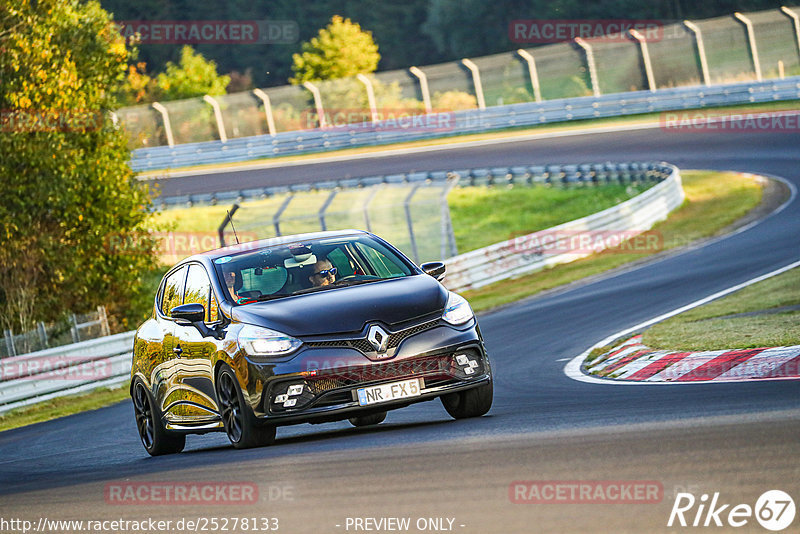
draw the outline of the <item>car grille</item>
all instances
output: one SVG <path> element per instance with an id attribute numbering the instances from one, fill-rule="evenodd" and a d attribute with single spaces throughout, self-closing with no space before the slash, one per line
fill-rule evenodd
<path id="1" fill-rule="evenodd" d="M 365 354 L 376 352 L 371 343 L 365 338 L 357 338 L 353 339 L 320 341 L 309 341 L 304 343 L 310 347 L 353 348 Z M 439 324 L 439 320 L 436 319 L 390 334 L 387 343 L 387 350 L 398 347 L 402 342 L 409 337 L 433 328 Z"/>
<path id="2" fill-rule="evenodd" d="M 318 377 L 307 377 L 306 382 L 310 390 L 316 395 L 332 390 L 355 385 L 392 379 L 401 379 L 407 377 L 438 375 L 439 376 L 446 376 L 452 373 L 452 360 L 449 354 L 374 364 L 350 368 L 329 369 L 322 371 L 322 375 Z"/>

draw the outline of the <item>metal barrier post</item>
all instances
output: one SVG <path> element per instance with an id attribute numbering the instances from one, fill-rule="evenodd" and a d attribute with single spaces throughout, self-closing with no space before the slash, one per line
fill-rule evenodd
<path id="1" fill-rule="evenodd" d="M 9 356 L 16 356 L 16 352 L 14 344 L 13 336 L 13 332 L 9 329 L 4 329 L 4 335 L 6 346 L 7 351 Z"/>
<path id="2" fill-rule="evenodd" d="M 631 28 L 629 31 L 630 35 L 639 43 L 641 53 L 649 88 L 651 92 L 656 92 L 656 86 L 652 66 L 646 39 L 642 34 L 635 29 Z"/>
<path id="3" fill-rule="evenodd" d="M 220 107 L 218 103 L 214 98 L 209 95 L 204 95 L 203 100 L 211 105 L 213 109 L 217 125 L 218 132 L 220 139 L 222 143 L 227 143 L 227 136 L 225 130 L 224 123 Z"/>
<path id="4" fill-rule="evenodd" d="M 586 59 L 591 81 L 593 94 L 595 97 L 599 97 L 601 94 L 598 81 L 595 62 L 591 46 L 585 41 L 579 37 L 575 37 L 574 42 L 580 46 L 585 52 Z"/>
<path id="5" fill-rule="evenodd" d="M 796 43 L 798 47 L 798 52 L 800 55 L 800 15 L 799 15 L 788 7 L 782 5 L 781 11 L 786 15 L 792 19 L 795 33 Z"/>
<path id="6" fill-rule="evenodd" d="M 269 135 L 273 137 L 276 135 L 276 131 L 273 114 L 271 107 L 271 102 L 269 96 L 262 89 L 257 88 L 252 91 L 256 96 L 262 100 L 264 106 Z"/>
<path id="7" fill-rule="evenodd" d="M 426 74 L 422 70 L 415 66 L 409 67 L 409 72 L 418 79 L 425 109 L 428 114 L 432 112 L 430 94 Z"/>
<path id="8" fill-rule="evenodd" d="M 706 55 L 701 31 L 698 26 L 690 21 L 686 20 L 685 19 L 684 24 L 695 36 L 699 58 L 700 58 L 701 68 L 703 79 L 706 86 L 710 86 L 710 80 Z"/>
<path id="9" fill-rule="evenodd" d="M 474 87 L 475 87 L 478 108 L 482 110 L 486 109 L 486 107 L 479 69 L 476 64 L 469 59 L 465 58 L 461 60 L 463 65 L 467 67 L 471 72 Z"/>
<path id="10" fill-rule="evenodd" d="M 72 324 L 70 331 L 72 336 L 73 342 L 76 343 L 80 342 L 80 335 L 78 329 L 78 324 L 77 319 L 75 314 L 71 314 L 71 318 Z"/>
<path id="11" fill-rule="evenodd" d="M 314 98 L 315 106 L 319 121 L 319 126 L 322 130 L 327 126 L 320 92 L 317 86 L 310 82 L 304 82 L 303 86 L 311 92 Z"/>
<path id="12" fill-rule="evenodd" d="M 175 144 L 168 112 L 164 106 L 158 102 L 154 102 L 150 105 L 161 114 L 165 130 L 165 134 L 167 138 L 167 142 L 169 147 L 173 147 Z"/>
<path id="13" fill-rule="evenodd" d="M 447 198 L 450 192 L 458 183 L 460 176 L 454 173 L 447 181 L 440 197 L 441 211 L 441 260 L 457 255 L 457 250 L 455 242 L 454 231 L 452 224 Z M 448 249 L 450 249 L 450 253 L 448 255 Z"/>
<path id="14" fill-rule="evenodd" d="M 419 264 L 419 255 L 416 241 L 414 233 L 410 208 L 410 204 L 413 197 L 416 192 L 422 184 L 416 184 L 411 191 L 406 197 L 404 201 L 404 207 L 409 234 L 413 257 L 415 263 Z"/>
<path id="15" fill-rule="evenodd" d="M 280 225 L 280 218 L 283 212 L 286 210 L 294 195 L 293 193 L 289 193 L 287 197 L 283 202 L 276 212 L 273 217 L 273 224 L 276 232 L 276 236 L 281 236 Z"/>
<path id="16" fill-rule="evenodd" d="M 37 325 L 38 334 L 42 343 L 43 347 L 48 348 L 49 344 L 45 324 L 40 321 Z"/>
<path id="17" fill-rule="evenodd" d="M 368 100 L 368 104 L 370 108 L 371 118 L 372 122 L 375 123 L 379 120 L 377 111 L 376 102 L 373 86 L 370 79 L 363 74 L 358 74 L 357 79 L 363 83 L 366 89 L 367 96 Z"/>
<path id="18" fill-rule="evenodd" d="M 376 195 L 383 184 L 378 184 L 380 185 L 373 186 L 364 204 L 362 209 L 367 231 L 371 233 L 371 225 L 368 210 L 370 204 Z"/>
<path id="19" fill-rule="evenodd" d="M 327 230 L 325 220 L 325 213 L 328 208 L 332 202 L 338 191 L 338 189 L 334 188 L 324 202 L 320 209 L 318 215 L 322 232 Z"/>
<path id="20" fill-rule="evenodd" d="M 110 330 L 106 310 L 104 306 L 97 306 L 98 318 L 99 322 L 100 320 L 101 335 L 106 336 L 110 335 Z"/>
<path id="21" fill-rule="evenodd" d="M 756 75 L 757 81 L 762 81 L 762 74 L 753 25 L 751 20 L 739 12 L 735 12 L 733 16 L 744 24 L 747 32 L 750 51 Z"/>
<path id="22" fill-rule="evenodd" d="M 534 56 L 524 49 L 518 49 L 516 53 L 526 61 L 528 68 L 529 75 L 534 93 L 535 102 L 541 102 L 542 100 L 540 86 Z"/>

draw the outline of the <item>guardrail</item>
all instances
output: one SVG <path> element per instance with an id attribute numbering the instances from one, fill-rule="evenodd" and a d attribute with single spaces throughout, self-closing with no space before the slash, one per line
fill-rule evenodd
<path id="1" fill-rule="evenodd" d="M 667 176 L 662 182 L 629 200 L 600 212 L 545 230 L 522 236 L 453 257 L 446 261 L 447 269 L 445 284 L 450 290 L 459 291 L 481 287 L 498 281 L 578 259 L 603 250 L 623 239 L 631 239 L 649 229 L 657 222 L 666 218 L 669 212 L 681 205 L 684 199 L 679 170 L 671 165 L 661 163 L 655 171 Z"/>
<path id="2" fill-rule="evenodd" d="M 131 331 L 0 360 L 0 413 L 53 398 L 106 386 L 122 385 L 130 379 L 133 339 L 135 332 Z"/>
<path id="3" fill-rule="evenodd" d="M 685 110 L 716 106 L 770 102 L 800 99 L 800 75 L 783 79 L 707 86 L 685 87 L 581 97 L 498 106 L 482 109 L 430 115 L 436 128 L 394 129 L 348 125 L 232 139 L 226 142 L 216 141 L 137 149 L 133 151 L 131 167 L 138 172 L 216 163 L 227 163 L 280 156 L 286 156 L 428 139 L 585 119 L 603 118 L 675 110 Z"/>

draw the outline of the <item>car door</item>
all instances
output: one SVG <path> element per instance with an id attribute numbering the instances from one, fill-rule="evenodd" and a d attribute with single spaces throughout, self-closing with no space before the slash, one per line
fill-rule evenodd
<path id="1" fill-rule="evenodd" d="M 183 266 L 166 276 L 159 297 L 155 320 L 160 336 L 161 349 L 158 354 L 153 356 L 157 359 L 152 366 L 151 378 L 154 384 L 154 393 L 161 411 L 168 421 L 180 414 L 182 396 L 176 382 L 178 358 L 174 350 L 176 344 L 175 337 L 175 321 L 171 318 L 170 310 L 182 303 L 187 271 L 187 267 Z"/>
<path id="2" fill-rule="evenodd" d="M 185 422 L 192 423 L 215 419 L 218 411 L 215 399 L 213 379 L 212 358 L 219 342 L 211 336 L 203 337 L 196 327 L 176 324 L 175 329 L 176 350 L 179 355 L 180 363 L 176 368 L 178 375 L 176 381 L 181 391 Z M 209 326 L 219 321 L 218 301 L 214 294 L 205 268 L 199 263 L 189 264 L 183 299 L 183 304 L 196 303 L 202 304 L 206 312 L 205 322 Z"/>

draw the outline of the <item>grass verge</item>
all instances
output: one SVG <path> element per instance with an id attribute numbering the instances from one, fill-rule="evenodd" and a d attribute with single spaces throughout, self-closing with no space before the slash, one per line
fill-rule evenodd
<path id="1" fill-rule="evenodd" d="M 663 251 L 690 244 L 694 241 L 717 234 L 758 205 L 762 197 L 762 187 L 751 178 L 735 173 L 722 173 L 710 171 L 682 171 L 683 183 L 686 199 L 683 205 L 672 213 L 668 219 L 654 226 L 652 231 L 660 233 L 663 238 Z M 573 282 L 591 276 L 652 256 L 655 252 L 620 253 L 608 250 L 580 260 L 516 278 L 506 280 L 481 288 L 462 293 L 470 302 L 475 311 L 484 311 L 534 295 L 542 291 Z"/>
<path id="2" fill-rule="evenodd" d="M 800 310 L 790 309 L 800 305 L 800 268 L 795 268 L 782 274 L 747 287 L 735 293 L 673 317 L 650 328 L 643 335 L 643 343 L 652 348 L 685 351 L 715 350 L 800 345 Z"/>
<path id="3" fill-rule="evenodd" d="M 0 431 L 7 430 L 53 419 L 77 413 L 101 408 L 129 398 L 128 388 L 123 386 L 115 389 L 101 388 L 87 393 L 48 400 L 34 405 L 13 410 L 0 416 Z"/>

